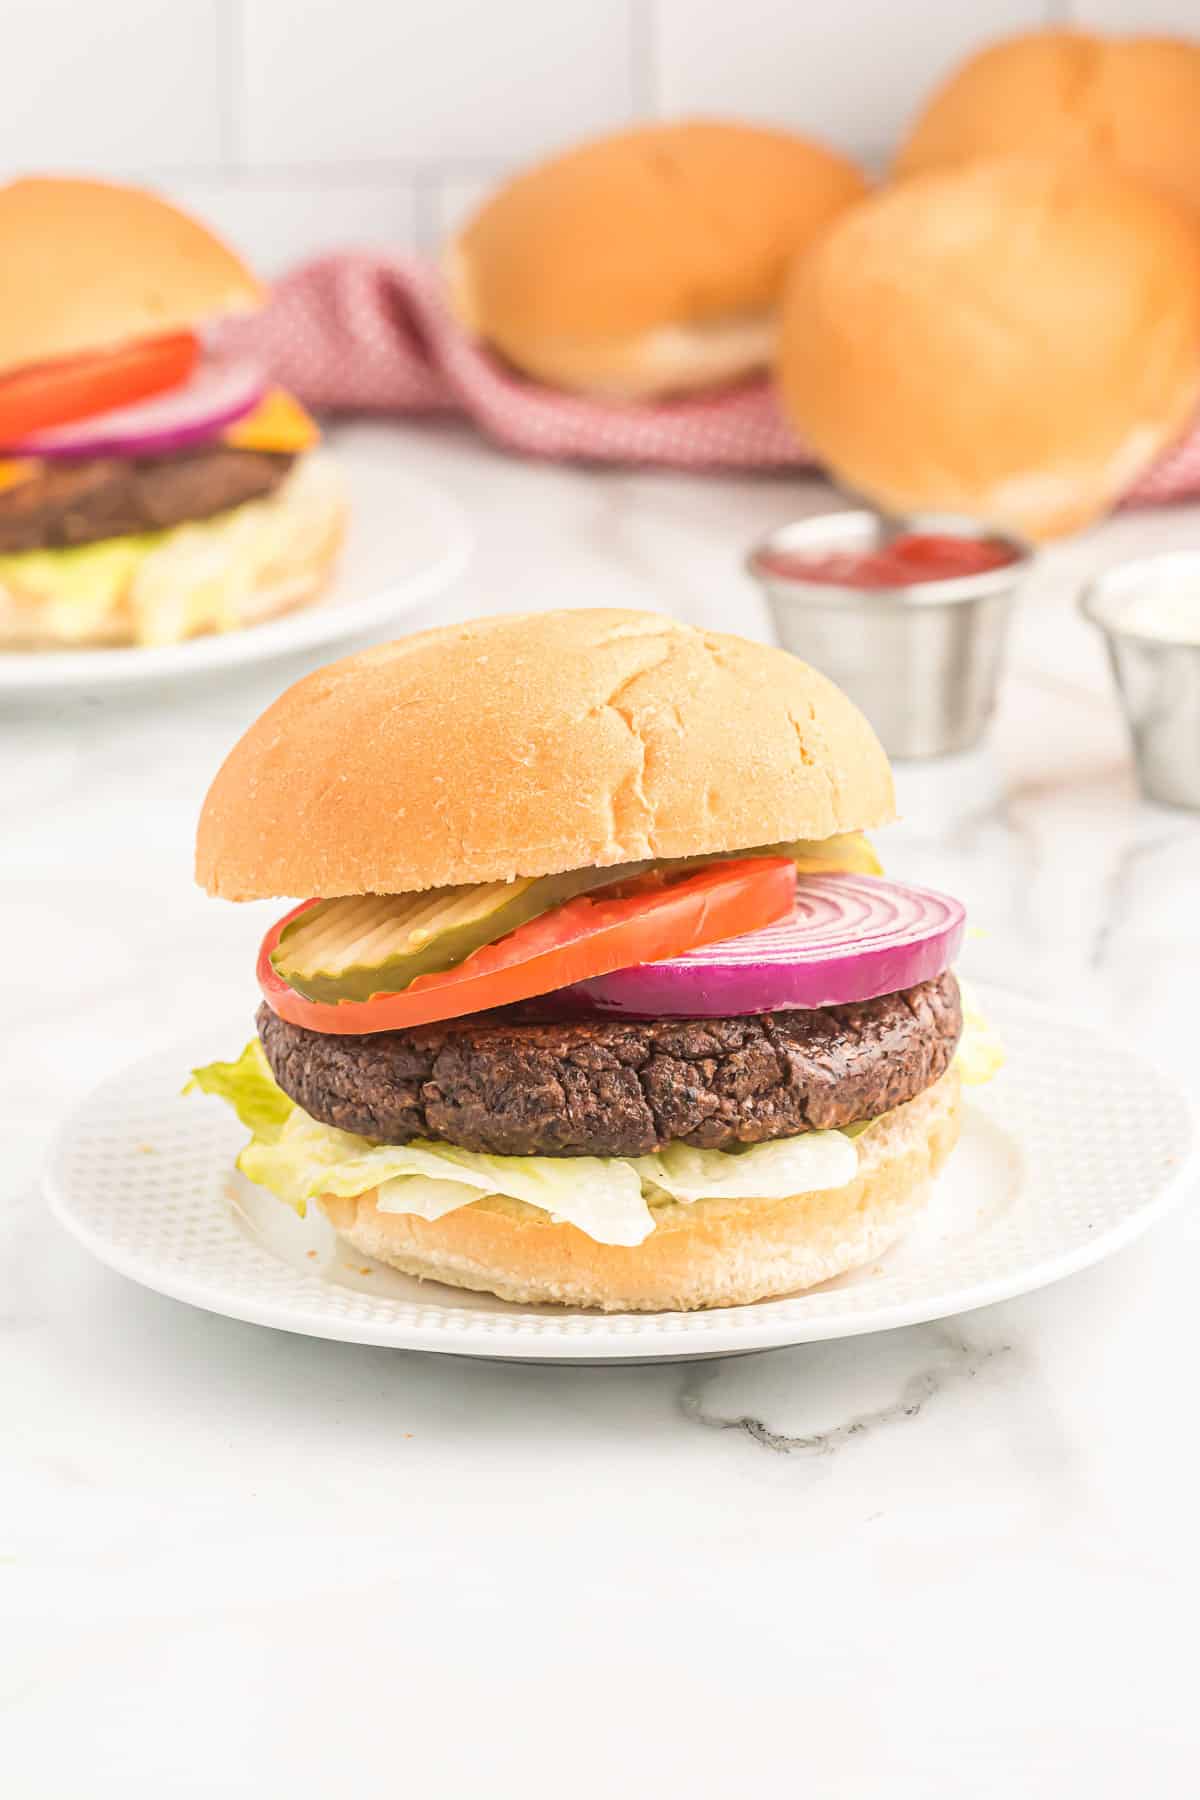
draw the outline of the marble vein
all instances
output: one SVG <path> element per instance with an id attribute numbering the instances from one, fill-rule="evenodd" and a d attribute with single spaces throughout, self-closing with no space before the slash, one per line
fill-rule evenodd
<path id="1" fill-rule="evenodd" d="M 919 1418 L 931 1400 L 958 1383 L 973 1381 L 990 1362 L 1011 1352 L 1012 1345 L 1005 1343 L 983 1347 L 973 1345 L 957 1331 L 945 1330 L 939 1333 L 940 1360 L 906 1379 L 895 1401 L 850 1417 L 819 1432 L 795 1435 L 773 1428 L 765 1419 L 748 1414 L 725 1414 L 706 1404 L 707 1395 L 720 1376 L 721 1363 L 699 1365 L 685 1373 L 676 1404 L 682 1419 L 714 1431 L 741 1433 L 754 1444 L 777 1455 L 827 1457 L 865 1435 Z"/>

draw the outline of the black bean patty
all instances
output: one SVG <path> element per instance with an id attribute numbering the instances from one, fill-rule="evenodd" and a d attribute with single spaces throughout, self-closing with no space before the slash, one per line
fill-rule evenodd
<path id="1" fill-rule="evenodd" d="M 167 528 L 190 521 L 208 518 L 252 499 L 267 497 L 281 485 L 294 460 L 292 456 L 215 446 L 156 457 L 45 462 L 32 478 L 0 492 L 0 554 L 62 548 Z"/>
<path id="2" fill-rule="evenodd" d="M 547 1023 L 469 1020 L 362 1036 L 323 1035 L 285 1022 L 263 1004 L 256 1025 L 278 1085 L 314 1119 L 390 1144 L 426 1137 L 493 1154 L 643 1155 L 673 1140 L 721 1150 L 869 1119 L 918 1095 L 946 1071 L 962 1029 L 958 983 L 950 973 L 907 990 L 859 1004 L 734 1018 L 637 1022 L 601 1019 Z"/>

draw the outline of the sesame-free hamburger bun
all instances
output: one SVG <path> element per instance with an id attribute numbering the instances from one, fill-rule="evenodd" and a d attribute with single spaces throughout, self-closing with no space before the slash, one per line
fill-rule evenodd
<path id="1" fill-rule="evenodd" d="M 882 191 L 836 223 L 795 269 L 782 310 L 777 367 L 784 406 L 798 430 L 840 480 L 889 510 L 951 510 L 1038 537 L 1071 529 L 1102 513 L 1185 427 L 1200 395 L 1200 232 L 1185 209 L 1139 181 L 1110 169 L 1037 158 L 1006 158 L 926 173 Z"/>
<path id="2" fill-rule="evenodd" d="M 832 682 L 787 652 L 645 612 L 599 609 L 491 617 L 434 629 L 358 653 L 317 671 L 287 690 L 246 732 L 218 771 L 204 805 L 197 836 L 196 879 L 214 895 L 238 901 L 278 896 L 389 894 L 826 837 L 878 826 L 895 816 L 888 760 L 868 722 Z"/>
<path id="3" fill-rule="evenodd" d="M 1160 36 L 1105 37 L 1082 31 L 1052 30 L 1020 35 L 995 43 L 967 60 L 936 90 L 917 117 L 896 157 L 895 172 L 902 175 L 1012 152 L 1076 156 L 1094 163 L 1112 165 L 1158 184 L 1200 212 L 1200 43 Z"/>
<path id="4" fill-rule="evenodd" d="M 33 176 L 0 185 L 0 264 L 4 271 L 0 300 L 0 376 L 21 368 L 196 327 L 262 305 L 266 293 L 246 265 L 207 228 L 157 194 L 141 188 L 78 177 Z"/>
<path id="5" fill-rule="evenodd" d="M 517 176 L 485 202 L 450 248 L 447 261 L 452 306 L 467 329 L 499 350 L 517 369 L 549 385 L 615 398 L 638 399 L 710 388 L 764 368 L 769 359 L 777 303 L 789 261 L 867 190 L 863 175 L 850 162 L 808 139 L 785 132 L 723 122 L 700 120 L 643 126 L 589 142 Z"/>

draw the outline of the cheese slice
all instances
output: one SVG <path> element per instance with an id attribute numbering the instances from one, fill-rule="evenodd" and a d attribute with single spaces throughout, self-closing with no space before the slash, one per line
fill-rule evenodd
<path id="1" fill-rule="evenodd" d="M 33 479 L 39 473 L 40 463 L 35 458 L 24 459 L 0 460 L 0 492 L 8 490 Z"/>
<path id="2" fill-rule="evenodd" d="M 269 391 L 254 410 L 231 426 L 222 434 L 221 443 L 232 448 L 289 454 L 297 454 L 312 448 L 320 441 L 320 432 L 315 422 L 299 402 L 285 390 L 276 388 Z"/>

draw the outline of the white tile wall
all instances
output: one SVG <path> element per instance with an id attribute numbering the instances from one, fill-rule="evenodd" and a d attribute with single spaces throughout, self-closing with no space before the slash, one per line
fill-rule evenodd
<path id="1" fill-rule="evenodd" d="M 797 4 L 795 0 L 738 0 L 732 5 L 700 6 L 693 0 L 657 0 L 657 48 L 660 108 L 664 113 L 727 112 L 810 132 L 873 161 L 883 159 L 922 94 L 973 47 L 1005 32 L 1045 22 L 1046 0 L 923 0 L 903 7 L 891 0 L 837 0 L 827 5 Z"/>
<path id="2" fill-rule="evenodd" d="M 1174 30 L 1200 35 L 1199 0 L 832 0 L 429 0 L 2 0 L 4 103 L 0 111 L 0 169 L 84 167 L 147 179 L 179 195 L 272 273 L 318 248 L 355 243 L 434 244 L 456 225 L 498 175 L 560 143 L 643 116 L 698 110 L 730 112 L 810 130 L 869 160 L 879 160 L 928 85 L 972 47 L 1004 32 L 1067 18 L 1107 28 Z"/>
<path id="3" fill-rule="evenodd" d="M 411 248 L 418 240 L 417 197 L 412 181 L 397 180 L 369 182 L 335 179 L 323 181 L 270 177 L 217 180 L 182 177 L 164 184 L 181 203 L 187 206 L 251 260 L 264 276 L 273 278 L 294 263 L 320 251 L 369 245 Z"/>
<path id="4" fill-rule="evenodd" d="M 1067 0 L 1072 23 L 1107 31 L 1169 34 L 1200 37 L 1200 0 Z"/>
<path id="5" fill-rule="evenodd" d="M 535 154 L 545 144 L 628 121 L 633 107 L 628 5 L 610 0 L 434 0 L 421 4 L 349 0 L 305 10 L 302 23 L 294 0 L 243 0 L 243 77 L 246 107 L 246 146 L 250 159 L 264 163 L 357 161 Z"/>
<path id="6" fill-rule="evenodd" d="M 7 0 L 3 0 L 2 101 L 0 105 L 0 165 L 57 167 L 170 166 L 220 162 L 228 150 L 228 41 L 223 29 L 225 0 Z"/>

